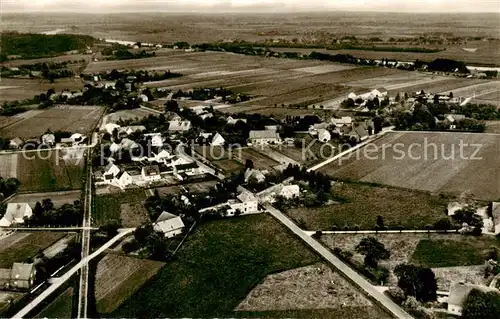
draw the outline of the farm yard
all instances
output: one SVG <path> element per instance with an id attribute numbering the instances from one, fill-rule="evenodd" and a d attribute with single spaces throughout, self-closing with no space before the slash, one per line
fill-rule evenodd
<path id="1" fill-rule="evenodd" d="M 46 151 L 4 154 L 0 156 L 0 176 L 4 177 L 14 177 L 19 179 L 21 183 L 19 190 L 20 192 L 33 191 L 45 192 L 52 191 L 80 189 L 82 186 L 83 160 L 75 161 L 68 159 L 64 159 L 64 155 L 65 151 Z"/>
<path id="2" fill-rule="evenodd" d="M 432 268 L 436 275 L 438 282 L 438 290 L 448 291 L 450 283 L 461 280 L 481 284 L 487 284 L 487 279 L 484 278 L 484 257 L 482 252 L 492 246 L 500 248 L 500 243 L 495 239 L 488 236 L 473 237 L 456 234 L 422 234 L 405 233 L 401 234 L 323 234 L 321 240 L 328 248 L 333 249 L 337 247 L 345 251 L 353 252 L 353 260 L 361 264 L 363 263 L 363 256 L 355 252 L 355 248 L 362 238 L 369 236 L 374 237 L 390 251 L 391 255 L 389 259 L 380 261 L 380 265 L 386 267 L 391 271 L 388 284 L 393 285 L 397 284 L 397 279 L 392 272 L 397 265 L 403 263 L 410 263 Z"/>
<path id="3" fill-rule="evenodd" d="M 432 195 L 425 192 L 408 190 L 382 186 L 373 186 L 360 183 L 348 183 L 335 183 L 332 189 L 334 196 L 342 200 L 338 203 L 314 208 L 293 208 L 288 210 L 286 214 L 307 230 L 330 230 L 335 225 L 339 230 L 346 226 L 351 227 L 358 226 L 364 230 L 373 230 L 376 224 L 377 216 L 382 216 L 386 226 L 395 226 L 402 225 L 407 229 L 422 228 L 428 224 L 432 224 L 446 216 L 447 199 L 436 195 Z"/>
<path id="4" fill-rule="evenodd" d="M 52 232 L 38 231 L 30 233 L 28 232 L 19 232 L 19 231 L 0 239 L 0 268 L 10 268 L 14 262 L 24 262 L 31 258 L 35 257 L 39 252 L 47 248 L 65 236 L 67 234 L 63 232 Z"/>
<path id="5" fill-rule="evenodd" d="M 156 261 L 141 259 L 113 254 L 107 254 L 107 255 L 98 262 L 95 278 L 95 295 L 97 311 L 102 314 L 111 313 L 127 299 L 129 298 L 138 290 L 165 265 L 165 263 Z"/>
<path id="6" fill-rule="evenodd" d="M 254 313 L 271 313 L 302 310 L 318 310 L 328 311 L 330 319 L 348 311 L 351 316 L 356 313 L 356 317 L 370 317 L 385 318 L 390 317 L 379 309 L 341 275 L 330 268 L 325 264 L 316 264 L 269 275 L 249 293 L 247 297 L 236 307 L 237 317 L 244 316 L 252 317 Z M 311 318 L 315 316 L 312 311 Z"/>
<path id="7" fill-rule="evenodd" d="M 177 259 L 167 263 L 153 279 L 134 294 L 109 316 L 113 317 L 184 317 L 213 316 L 234 317 L 234 310 L 253 288 L 269 274 L 279 271 L 283 271 L 317 263 L 320 259 L 270 216 L 264 215 L 252 215 L 203 223 L 191 235 L 177 255 Z"/>
<path id="8" fill-rule="evenodd" d="M 391 132 L 367 146 L 320 169 L 321 171 L 341 180 L 357 180 L 365 182 L 383 184 L 410 189 L 414 189 L 432 192 L 459 195 L 465 192 L 471 194 L 478 199 L 487 200 L 495 200 L 500 198 L 500 187 L 498 157 L 500 150 L 500 135 L 488 134 L 440 132 Z M 460 154 L 460 143 L 462 143 L 463 154 Z"/>
<path id="9" fill-rule="evenodd" d="M 8 123 L 0 128 L 0 134 L 5 137 L 12 138 L 18 137 L 25 138 L 39 137 L 49 130 L 54 131 L 58 130 L 82 133 L 86 133 L 90 131 L 100 118 L 105 108 L 94 106 L 83 106 L 61 105 L 55 107 L 43 110 L 33 110 L 18 114 L 13 116 L 17 121 L 13 123 Z"/>

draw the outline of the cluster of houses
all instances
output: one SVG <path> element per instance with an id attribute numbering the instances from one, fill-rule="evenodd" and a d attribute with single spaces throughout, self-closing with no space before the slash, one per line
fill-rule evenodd
<path id="1" fill-rule="evenodd" d="M 321 142 L 326 143 L 330 141 L 333 136 L 348 137 L 349 139 L 353 139 L 359 142 L 366 140 L 369 136 L 373 134 L 374 128 L 373 121 L 370 120 L 356 121 L 350 116 L 344 116 L 340 118 L 332 118 L 328 121 L 311 125 L 309 128 L 309 134 L 317 139 Z"/>
<path id="2" fill-rule="evenodd" d="M 57 148 L 78 146 L 85 142 L 87 137 L 85 135 L 78 133 L 73 133 L 68 137 L 57 140 L 55 134 L 47 132 L 38 138 L 25 139 L 25 141 L 19 137 L 16 137 L 10 140 L 9 145 L 9 149 L 15 150 L 16 149 L 21 149 L 24 145 L 37 146 L 42 145 L 48 147 L 55 147 Z"/>

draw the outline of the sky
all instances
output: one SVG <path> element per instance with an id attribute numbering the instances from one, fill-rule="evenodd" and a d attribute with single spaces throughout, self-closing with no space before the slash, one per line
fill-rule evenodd
<path id="1" fill-rule="evenodd" d="M 250 0 L 1 0 L 1 12 L 46 11 L 83 12 L 127 12 L 150 11 L 183 11 L 188 12 L 193 11 L 212 12 L 239 11 L 243 12 L 262 11 L 272 12 L 279 11 L 380 11 L 403 12 L 493 12 L 500 13 L 500 0 L 494 0 L 376 0 Z"/>

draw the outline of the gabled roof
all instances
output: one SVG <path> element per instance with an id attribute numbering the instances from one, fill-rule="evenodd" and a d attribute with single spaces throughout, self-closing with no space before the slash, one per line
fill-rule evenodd
<path id="1" fill-rule="evenodd" d="M 191 127 L 191 122 L 187 120 L 174 120 L 169 122 L 169 126 L 168 130 L 171 131 L 182 131 L 189 130 Z"/>
<path id="2" fill-rule="evenodd" d="M 253 131 L 250 131 L 249 134 L 249 138 L 252 139 L 258 139 L 271 138 L 275 138 L 279 139 L 279 133 L 274 130 L 261 130 L 255 131 L 257 130 Z"/>
<path id="3" fill-rule="evenodd" d="M 159 231 L 166 233 L 175 230 L 181 229 L 185 226 L 181 218 L 172 214 L 165 212 L 163 212 L 160 216 L 155 224 L 154 230 Z"/>
<path id="4" fill-rule="evenodd" d="M 258 201 L 257 200 L 257 198 L 250 192 L 246 190 L 244 190 L 236 197 L 242 202 Z"/>
<path id="5" fill-rule="evenodd" d="M 17 137 L 16 137 L 10 140 L 11 145 L 12 144 L 20 145 L 24 142 L 23 141 L 21 138 Z"/>
<path id="6" fill-rule="evenodd" d="M 159 222 L 167 220 L 178 217 L 178 216 L 175 215 L 167 212 L 165 211 L 163 211 L 160 215 L 156 221 L 157 222 Z"/>
<path id="7" fill-rule="evenodd" d="M 244 174 L 245 181 L 253 177 L 254 178 L 258 180 L 256 181 L 261 181 L 266 179 L 265 175 L 259 170 L 255 169 L 250 169 L 250 168 L 246 170 Z"/>
<path id="8" fill-rule="evenodd" d="M 11 279 L 24 280 L 29 280 L 34 269 L 34 264 L 32 263 L 26 264 L 28 263 L 20 263 L 14 262 L 12 268 L 11 275 Z"/>

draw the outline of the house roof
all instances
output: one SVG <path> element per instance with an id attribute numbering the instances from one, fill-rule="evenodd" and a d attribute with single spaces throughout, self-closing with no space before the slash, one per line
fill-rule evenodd
<path id="1" fill-rule="evenodd" d="M 175 165 L 175 166 L 177 170 L 183 170 L 193 168 L 198 168 L 198 164 L 196 162 L 192 162 L 190 163 Z"/>
<path id="2" fill-rule="evenodd" d="M 300 189 L 298 185 L 283 185 L 279 191 L 278 194 L 279 195 L 287 197 L 288 196 L 298 195 L 300 193 Z"/>
<path id="3" fill-rule="evenodd" d="M 167 212 L 165 211 L 163 211 L 160 215 L 157 220 L 157 222 L 159 222 L 167 220 L 178 217 L 178 216 L 175 215 Z"/>
<path id="4" fill-rule="evenodd" d="M 477 285 L 468 283 L 458 282 L 451 285 L 448 300 L 448 304 L 456 305 L 462 307 L 465 300 L 471 291 L 473 289 L 477 289 L 483 292 L 489 292 L 494 291 L 499 293 L 498 289 L 486 287 L 486 286 Z"/>
<path id="5" fill-rule="evenodd" d="M 250 169 L 250 168 L 245 171 L 244 176 L 245 180 L 247 180 L 253 177 L 257 179 L 258 181 L 265 180 L 266 177 L 265 176 L 260 170 L 254 169 Z"/>
<path id="6" fill-rule="evenodd" d="M 12 139 L 11 138 L 10 143 L 16 143 L 14 144 L 19 145 L 23 143 L 23 140 L 21 138 L 17 137 L 16 137 Z"/>
<path id="7" fill-rule="evenodd" d="M 159 220 L 163 215 L 165 219 L 156 222 L 155 226 L 155 230 L 160 231 L 166 233 L 175 230 L 183 228 L 185 226 L 181 218 L 178 216 L 173 215 L 166 212 L 164 212 L 160 215 Z"/>
<path id="8" fill-rule="evenodd" d="M 169 122 L 169 126 L 168 130 L 171 131 L 180 131 L 189 130 L 191 126 L 191 122 L 187 120 L 182 121 L 180 120 L 173 120 Z"/>
<path id="9" fill-rule="evenodd" d="M 444 115 L 445 119 L 446 119 L 452 122 L 454 121 L 458 121 L 463 120 L 467 117 L 466 116 L 461 114 L 446 114 Z"/>
<path id="10" fill-rule="evenodd" d="M 247 190 L 244 190 L 236 197 L 242 202 L 256 201 L 257 199 L 252 193 Z"/>
<path id="11" fill-rule="evenodd" d="M 250 131 L 249 134 L 249 138 L 252 139 L 258 139 L 271 138 L 275 138 L 279 139 L 279 133 L 278 133 L 274 130 L 260 130 L 256 131 Z"/>
<path id="12" fill-rule="evenodd" d="M 34 268 L 34 264 L 32 263 L 19 263 L 15 262 L 12 267 L 11 276 L 12 279 L 25 280 L 29 280 L 32 272 L 33 272 Z"/>
<path id="13" fill-rule="evenodd" d="M 319 129 L 318 131 L 318 135 L 330 135 L 330 132 L 328 130 L 324 129 Z"/>
<path id="14" fill-rule="evenodd" d="M 30 210 L 31 210 L 31 208 L 28 203 L 8 203 L 7 206 L 6 211 L 3 218 L 7 220 L 12 223 L 16 220 L 22 220 L 24 217 L 26 212 Z"/>
<path id="15" fill-rule="evenodd" d="M 145 175 L 158 175 L 160 174 L 160 170 L 158 165 L 148 165 L 143 167 L 143 172 L 144 170 Z"/>
<path id="16" fill-rule="evenodd" d="M 213 136 L 212 140 L 212 144 L 213 143 L 218 140 L 221 140 L 222 138 L 222 141 L 226 141 L 225 140 L 221 134 L 217 133 Z"/>

